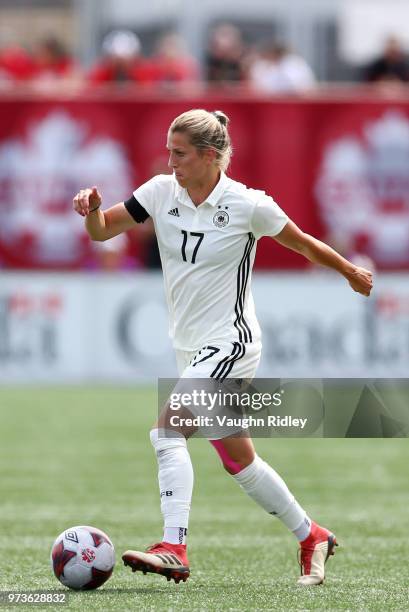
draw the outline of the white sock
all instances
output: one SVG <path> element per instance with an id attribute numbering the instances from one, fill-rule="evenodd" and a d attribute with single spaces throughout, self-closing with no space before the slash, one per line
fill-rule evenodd
<path id="1" fill-rule="evenodd" d="M 233 476 L 245 492 L 257 503 L 269 513 L 278 517 L 294 534 L 300 541 L 309 536 L 311 521 L 289 490 L 282 478 L 269 465 L 256 455 L 254 461 L 248 466 L 238 473 Z"/>
<path id="2" fill-rule="evenodd" d="M 186 544 L 187 534 L 187 528 L 179 527 L 164 527 L 164 534 L 163 541 L 173 544 Z"/>
<path id="3" fill-rule="evenodd" d="M 187 531 L 193 486 L 193 470 L 185 438 L 181 435 L 177 437 L 164 437 L 164 430 L 152 429 L 150 435 L 151 442 L 155 450 L 158 462 L 158 477 L 161 500 L 161 509 L 164 519 L 164 541 L 176 544 L 185 544 Z M 176 435 L 171 431 L 172 436 Z"/>

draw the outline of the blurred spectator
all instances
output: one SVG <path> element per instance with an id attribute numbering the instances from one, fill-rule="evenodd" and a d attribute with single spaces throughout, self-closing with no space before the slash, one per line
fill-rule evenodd
<path id="1" fill-rule="evenodd" d="M 92 69 L 89 75 L 90 82 L 94 84 L 111 82 L 120 83 L 133 82 L 138 83 L 149 82 L 153 79 L 149 69 L 141 54 L 141 46 L 139 38 L 132 31 L 126 30 L 117 30 L 109 33 L 103 40 L 102 48 L 104 55 L 103 59 L 96 64 Z"/>
<path id="2" fill-rule="evenodd" d="M 369 64 L 365 69 L 364 79 L 369 82 L 409 82 L 409 65 L 408 58 L 400 42 L 396 37 L 390 36 L 386 41 L 382 55 Z"/>
<path id="3" fill-rule="evenodd" d="M 32 58 L 27 51 L 20 46 L 16 45 L 12 45 L 5 48 L 0 51 L 0 80 L 23 81 L 29 79 L 33 75 L 34 69 L 34 63 Z"/>
<path id="4" fill-rule="evenodd" d="M 139 224 L 134 228 L 128 232 L 129 246 L 128 252 L 131 255 L 134 267 L 143 267 L 151 269 L 161 268 L 161 264 L 155 229 L 151 218 L 142 224 Z"/>
<path id="5" fill-rule="evenodd" d="M 39 41 L 34 48 L 33 59 L 33 72 L 32 77 L 36 79 L 45 80 L 52 80 L 66 78 L 73 76 L 76 69 L 75 63 L 71 55 L 70 55 L 61 41 L 54 37 L 50 36 Z"/>
<path id="6" fill-rule="evenodd" d="M 206 68 L 207 80 L 211 82 L 219 82 L 240 81 L 244 78 L 242 61 L 243 62 L 245 50 L 240 30 L 236 27 L 230 24 L 222 24 L 215 27 L 210 33 L 209 46 L 206 61 Z"/>
<path id="7" fill-rule="evenodd" d="M 295 93 L 305 91 L 315 86 L 315 78 L 312 70 L 305 60 L 300 56 L 292 51 L 285 45 L 273 42 L 265 46 L 258 57 L 254 60 L 252 65 L 249 70 L 249 80 L 252 87 L 256 90 L 267 93 Z"/>
<path id="8" fill-rule="evenodd" d="M 159 39 L 155 53 L 151 59 L 151 69 L 154 82 L 163 84 L 170 83 L 186 82 L 197 81 L 199 73 L 197 61 L 187 53 L 183 39 L 175 33 L 167 33 Z"/>
<path id="9" fill-rule="evenodd" d="M 145 223 L 139 224 L 135 230 L 138 231 L 137 238 L 138 242 L 142 247 L 144 254 L 144 265 L 150 269 L 156 269 L 161 268 L 161 263 L 157 240 L 156 233 L 153 224 L 152 219 L 148 219 Z M 150 168 L 149 176 L 154 176 L 160 174 L 167 174 L 171 173 L 168 163 L 168 155 L 160 154 L 153 159 Z"/>
<path id="10" fill-rule="evenodd" d="M 111 272 L 126 269 L 128 263 L 127 259 L 128 237 L 126 233 L 124 233 L 114 237 L 107 241 L 103 242 L 93 242 L 92 245 L 98 269 L 104 271 Z"/>

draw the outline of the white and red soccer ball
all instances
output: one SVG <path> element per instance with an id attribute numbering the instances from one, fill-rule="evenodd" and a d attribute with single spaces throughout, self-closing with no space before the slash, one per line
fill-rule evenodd
<path id="1" fill-rule="evenodd" d="M 52 547 L 50 561 L 55 575 L 62 584 L 70 588 L 78 590 L 87 590 L 96 589 L 108 580 L 113 571 L 115 563 L 115 552 L 112 542 L 104 532 L 94 527 L 88 526 L 77 526 L 66 530 L 57 537 Z"/>

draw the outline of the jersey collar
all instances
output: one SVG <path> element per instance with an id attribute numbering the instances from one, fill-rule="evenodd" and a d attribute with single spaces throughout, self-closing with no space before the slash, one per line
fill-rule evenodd
<path id="1" fill-rule="evenodd" d="M 229 180 L 225 173 L 221 172 L 220 178 L 218 182 L 213 190 L 206 199 L 205 201 L 213 207 L 217 205 L 225 190 L 227 186 Z"/>
<path id="2" fill-rule="evenodd" d="M 209 204 L 213 207 L 216 206 L 223 194 L 228 184 L 229 180 L 225 173 L 221 172 L 220 178 L 218 182 L 213 190 L 206 199 L 205 202 Z M 175 179 L 174 179 L 176 186 L 176 198 L 183 204 L 196 208 L 191 201 L 189 196 L 187 190 L 179 185 Z"/>

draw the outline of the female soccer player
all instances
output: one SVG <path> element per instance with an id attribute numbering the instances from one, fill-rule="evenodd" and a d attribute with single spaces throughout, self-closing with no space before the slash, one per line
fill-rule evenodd
<path id="1" fill-rule="evenodd" d="M 183 113 L 172 122 L 168 134 L 169 165 L 174 174 L 156 176 L 138 188 L 128 200 L 101 211 L 102 198 L 96 187 L 81 190 L 73 200 L 75 210 L 85 218 L 86 229 L 93 240 L 105 241 L 152 217 L 160 250 L 170 321 L 170 334 L 173 340 L 181 381 L 191 378 L 225 379 L 230 378 L 249 380 L 254 378 L 261 354 L 261 334 L 255 314 L 250 282 L 257 241 L 261 236 L 269 236 L 315 263 L 330 267 L 344 276 L 354 291 L 369 297 L 372 286 L 372 272 L 352 264 L 322 242 L 300 230 L 268 195 L 261 191 L 250 189 L 226 176 L 232 150 L 228 129 L 228 117 L 223 113 L 197 109 Z M 295 499 L 280 476 L 256 454 L 251 438 L 247 435 L 230 435 L 226 432 L 211 442 L 218 453 L 225 468 L 247 494 L 267 512 L 278 517 L 300 542 L 301 585 L 317 585 L 324 581 L 324 564 L 336 545 L 336 538 L 331 532 L 313 522 Z M 127 550 L 122 559 L 135 571 L 156 572 L 176 581 L 186 580 L 190 572 L 186 551 L 186 538 L 193 483 L 193 471 L 183 430 L 175 437 L 160 435 L 168 421 L 161 417 L 149 434 L 158 460 L 161 507 L 164 518 L 164 540 L 143 552 Z"/>

